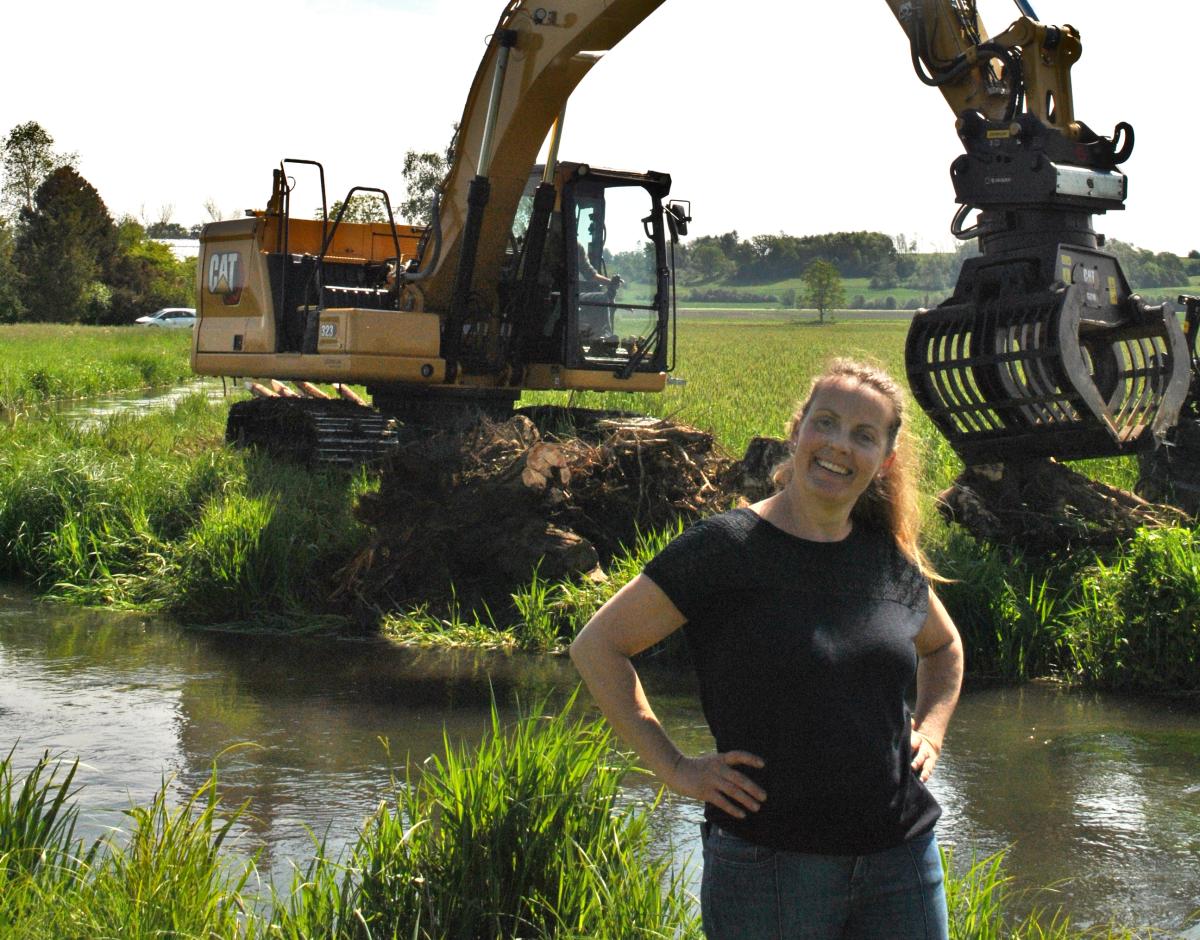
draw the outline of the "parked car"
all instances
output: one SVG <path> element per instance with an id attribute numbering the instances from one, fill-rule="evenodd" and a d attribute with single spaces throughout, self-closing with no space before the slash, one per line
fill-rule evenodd
<path id="1" fill-rule="evenodd" d="M 144 326 L 154 326 L 174 328 L 193 327 L 196 321 L 196 312 L 194 308 L 168 307 L 159 310 L 151 314 L 139 317 L 134 322 Z"/>

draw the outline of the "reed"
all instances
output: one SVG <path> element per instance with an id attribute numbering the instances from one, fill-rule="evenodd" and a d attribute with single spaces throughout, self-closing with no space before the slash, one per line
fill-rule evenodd
<path id="1" fill-rule="evenodd" d="M 1036 906 L 1022 918 L 1010 913 L 1018 902 L 1026 899 L 1028 892 L 1017 889 L 1004 867 L 1004 850 L 982 858 L 974 857 L 957 873 L 953 849 L 943 846 L 942 856 L 949 916 L 949 934 L 952 940 L 1136 940 L 1162 936 L 1159 932 L 1108 924 L 1077 928 L 1061 910 Z M 1032 894 L 1047 893 L 1046 888 Z"/>
<path id="2" fill-rule="evenodd" d="M 1060 621 L 1061 642 L 1067 655 L 1066 670 L 1073 678 L 1104 688 L 1168 691 L 1200 689 L 1200 538 L 1194 529 L 1172 528 L 1140 531 L 1123 552 L 1111 559 L 1097 559 L 1082 567 Z"/>

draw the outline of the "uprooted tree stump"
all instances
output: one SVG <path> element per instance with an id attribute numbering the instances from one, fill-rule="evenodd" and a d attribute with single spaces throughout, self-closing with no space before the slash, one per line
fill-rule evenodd
<path id="1" fill-rule="evenodd" d="M 748 467 L 719 452 L 710 433 L 669 421 L 600 413 L 587 415 L 542 407 L 500 423 L 486 421 L 466 430 L 434 434 L 398 447 L 382 471 L 380 491 L 362 497 L 355 514 L 375 530 L 368 544 L 342 571 L 340 592 L 361 607 L 377 613 L 424 602 L 443 603 L 452 584 L 455 600 L 468 608 L 484 603 L 501 618 L 513 592 L 528 583 L 534 570 L 546 580 L 599 572 L 599 566 L 643 533 L 765 495 L 770 488 L 767 445 Z"/>
<path id="2" fill-rule="evenodd" d="M 1089 479 L 1052 459 L 969 467 L 938 497 L 939 509 L 946 518 L 963 526 L 977 538 L 1030 556 L 1045 557 L 1080 548 L 1107 549 L 1133 536 L 1138 528 L 1181 524 L 1187 516 L 1173 507 L 1152 503 L 1132 493 Z"/>

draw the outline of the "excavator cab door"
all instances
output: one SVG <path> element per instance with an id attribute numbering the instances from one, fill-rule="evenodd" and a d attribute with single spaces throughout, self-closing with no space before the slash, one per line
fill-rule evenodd
<path id="1" fill-rule="evenodd" d="M 569 368 L 605 370 L 625 375 L 634 373 L 669 371 L 673 273 L 667 248 L 664 200 L 671 181 L 666 174 L 638 174 L 593 170 L 583 166 L 564 186 L 558 219 L 562 227 L 563 264 L 561 346 L 562 362 Z"/>

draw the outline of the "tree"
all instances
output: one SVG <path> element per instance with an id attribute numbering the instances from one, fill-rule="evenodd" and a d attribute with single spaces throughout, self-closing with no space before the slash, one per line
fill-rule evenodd
<path id="1" fill-rule="evenodd" d="M 1136 289 L 1151 287 L 1174 287 L 1187 284 L 1189 272 L 1184 260 L 1177 255 L 1167 252 L 1155 253 L 1111 238 L 1106 244 L 1106 250 L 1115 255 L 1131 285 Z"/>
<path id="2" fill-rule="evenodd" d="M 50 134 L 34 120 L 11 128 L 2 145 L 3 186 L 0 190 L 0 212 L 9 217 L 16 217 L 22 208 L 33 212 L 36 192 L 48 175 L 59 166 L 74 166 L 78 158 L 75 153 L 57 154 L 53 148 L 54 141 Z"/>
<path id="3" fill-rule="evenodd" d="M 347 223 L 366 223 L 387 222 L 388 218 L 386 206 L 381 196 L 371 193 L 359 193 L 352 196 L 341 221 Z M 330 220 L 336 219 L 344 204 L 343 200 L 337 200 L 330 206 L 329 215 Z M 320 220 L 322 210 L 318 208 L 315 213 L 316 218 Z"/>
<path id="4" fill-rule="evenodd" d="M 809 305 L 817 309 L 820 321 L 824 323 L 826 311 L 844 306 L 844 291 L 840 274 L 836 266 L 823 259 L 816 259 L 804 271 L 803 278 L 806 288 L 806 294 Z"/>
<path id="5" fill-rule="evenodd" d="M 110 292 L 107 309 L 97 312 L 95 323 L 129 323 L 138 316 L 166 306 L 195 306 L 196 259 L 177 260 L 168 246 L 147 237 L 147 230 L 132 217 L 127 216 L 121 219 L 117 227 L 118 245 L 104 278 Z"/>
<path id="6" fill-rule="evenodd" d="M 949 287 L 951 282 L 951 269 L 954 265 L 955 256 L 947 253 L 928 253 L 920 256 L 913 274 L 910 280 L 910 286 L 923 291 L 940 291 Z"/>
<path id="7" fill-rule="evenodd" d="M 0 323 L 9 323 L 21 320 L 25 312 L 20 293 L 19 273 L 13 261 L 14 241 L 11 225 L 0 218 Z"/>
<path id="8" fill-rule="evenodd" d="M 717 280 L 729 276 L 735 269 L 733 262 L 725 255 L 717 245 L 710 243 L 697 246 L 691 253 L 691 267 L 701 281 Z"/>
<path id="9" fill-rule="evenodd" d="M 638 248 L 614 254 L 608 266 L 610 272 L 619 273 L 625 281 L 655 284 L 655 256 L 653 243 L 639 243 Z"/>
<path id="10" fill-rule="evenodd" d="M 411 224 L 427 226 L 432 223 L 433 198 L 441 186 L 453 163 L 455 145 L 459 126 L 456 122 L 450 142 L 442 153 L 410 151 L 406 153 L 402 174 L 406 184 L 406 197 L 400 205 L 400 215 Z"/>
<path id="11" fill-rule="evenodd" d="M 186 239 L 199 237 L 198 231 L 194 232 L 192 228 L 186 228 L 181 224 L 171 221 L 166 222 L 156 221 L 145 227 L 145 232 L 147 237 L 155 239 Z"/>
<path id="12" fill-rule="evenodd" d="M 157 218 L 147 222 L 145 211 L 141 213 L 141 225 L 144 229 L 144 236 L 155 239 L 186 239 L 190 237 L 189 230 L 180 224 L 173 221 L 174 205 L 169 203 L 165 203 L 160 206 Z"/>
<path id="13" fill-rule="evenodd" d="M 876 270 L 871 276 L 869 284 L 872 289 L 892 289 L 899 285 L 900 279 L 896 258 L 888 258 L 879 264 Z"/>
<path id="14" fill-rule="evenodd" d="M 117 231 L 104 203 L 93 186 L 69 166 L 60 166 L 49 174 L 36 191 L 33 208 L 22 208 L 13 260 L 20 273 L 23 303 L 31 320 L 64 322 L 95 321 L 106 315 L 109 295 L 103 281 L 117 248 Z"/>

